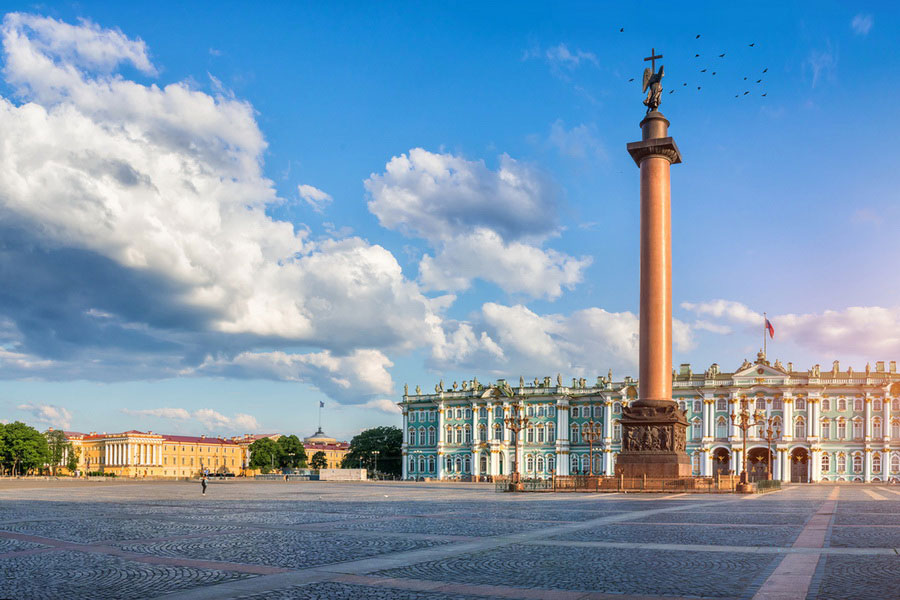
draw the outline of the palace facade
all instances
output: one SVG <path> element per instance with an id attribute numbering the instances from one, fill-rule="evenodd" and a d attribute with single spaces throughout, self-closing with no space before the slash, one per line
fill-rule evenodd
<path id="1" fill-rule="evenodd" d="M 685 363 L 673 375 L 673 395 L 689 421 L 687 448 L 696 476 L 709 476 L 728 471 L 741 472 L 744 436 L 731 417 L 744 407 L 764 417 L 747 431 L 747 464 L 752 480 L 766 477 L 771 459 L 773 477 L 782 481 L 807 482 L 830 481 L 864 482 L 900 479 L 900 380 L 895 361 L 876 363 L 874 370 L 841 370 L 838 360 L 825 372 L 817 365 L 801 372 L 776 360 L 773 366 L 760 351 L 755 362 L 746 361 L 732 373 L 721 372 L 717 363 L 697 374 Z M 584 378 L 563 386 L 560 375 L 554 385 L 549 377 L 512 388 L 512 398 L 500 392 L 505 380 L 485 386 L 475 380 L 444 390 L 440 383 L 433 394 L 405 394 L 400 405 L 403 416 L 403 479 L 479 479 L 510 474 L 513 463 L 512 450 L 516 447 L 518 469 L 522 477 L 538 479 L 576 474 L 615 475 L 615 458 L 621 447 L 621 409 L 638 398 L 638 382 L 630 378 L 613 382 L 611 374 L 590 385 Z M 514 403 L 529 420 L 514 446 L 510 430 L 503 425 Z M 775 434 L 766 440 L 769 424 Z"/>

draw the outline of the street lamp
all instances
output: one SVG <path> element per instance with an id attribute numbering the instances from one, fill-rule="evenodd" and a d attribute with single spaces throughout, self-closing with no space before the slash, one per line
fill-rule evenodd
<path id="1" fill-rule="evenodd" d="M 764 431 L 765 435 L 764 438 L 767 442 L 768 456 L 768 469 L 767 480 L 773 480 L 772 467 L 772 442 L 780 437 L 780 430 L 774 417 L 769 417 L 766 422 L 767 427 Z"/>
<path id="2" fill-rule="evenodd" d="M 377 465 L 378 455 L 381 453 L 377 450 L 373 450 L 372 453 L 374 456 L 374 469 L 376 477 L 377 479 L 378 468 L 377 470 Z"/>
<path id="3" fill-rule="evenodd" d="M 747 470 L 747 433 L 749 429 L 762 419 L 764 415 L 761 411 L 756 411 L 751 413 L 748 406 L 749 402 L 745 400 L 741 402 L 741 408 L 739 413 L 733 413 L 730 415 L 732 424 L 741 429 L 743 436 L 742 467 L 740 478 L 739 491 L 747 492 L 751 489 L 749 484 Z"/>
<path id="4" fill-rule="evenodd" d="M 513 467 L 511 475 L 511 483 L 514 489 L 518 489 L 519 485 L 518 458 L 517 445 L 519 432 L 528 426 L 530 418 L 520 414 L 520 407 L 517 403 L 510 406 L 510 416 L 504 417 L 504 422 L 507 428 L 512 432 L 513 446 Z"/>
<path id="5" fill-rule="evenodd" d="M 594 457 L 593 450 L 594 444 L 602 438 L 603 430 L 603 426 L 601 422 L 595 422 L 593 419 L 593 404 L 590 405 L 591 416 L 584 429 L 582 436 L 589 445 L 589 458 L 590 462 L 589 473 L 590 478 L 594 476 L 593 465 L 594 467 L 593 455 Z"/>

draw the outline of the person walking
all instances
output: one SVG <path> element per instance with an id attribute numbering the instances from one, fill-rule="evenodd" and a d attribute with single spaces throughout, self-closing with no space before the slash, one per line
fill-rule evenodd
<path id="1" fill-rule="evenodd" d="M 205 474 L 204 473 L 201 477 L 202 496 L 206 494 L 207 484 L 207 478 Z"/>

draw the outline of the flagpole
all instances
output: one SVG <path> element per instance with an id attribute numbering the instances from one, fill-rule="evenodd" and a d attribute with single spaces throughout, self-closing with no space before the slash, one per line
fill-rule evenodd
<path id="1" fill-rule="evenodd" d="M 763 333 L 764 341 L 764 347 L 763 352 L 764 356 L 767 356 L 767 339 L 766 335 L 768 331 L 767 324 L 767 313 L 764 312 L 764 329 Z"/>

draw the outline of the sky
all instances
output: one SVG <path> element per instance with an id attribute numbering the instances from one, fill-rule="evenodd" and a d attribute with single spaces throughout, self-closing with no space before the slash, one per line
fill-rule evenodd
<path id="1" fill-rule="evenodd" d="M 890 3 L 489 3 L 47 3 L 5 2 L 0 39 L 0 419 L 84 431 L 142 430 L 218 435 L 258 432 L 313 433 L 321 401 L 324 431 L 343 440 L 368 427 L 399 424 L 403 385 L 431 392 L 436 382 L 555 377 L 637 376 L 639 174 L 624 145 L 640 138 L 642 61 L 654 48 L 665 67 L 662 106 L 684 161 L 672 168 L 674 363 L 733 370 L 762 346 L 764 312 L 776 328 L 767 353 L 800 369 L 840 359 L 842 367 L 900 359 L 898 192 L 893 180 L 900 151 L 892 136 L 900 119 L 890 100 L 897 96 L 899 9 Z"/>

